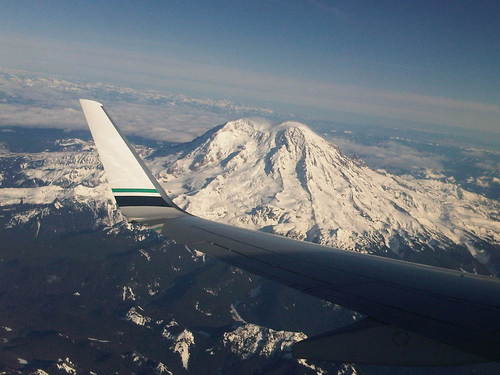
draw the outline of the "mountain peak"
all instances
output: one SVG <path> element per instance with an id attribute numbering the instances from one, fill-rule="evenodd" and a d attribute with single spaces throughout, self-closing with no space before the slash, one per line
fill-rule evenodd
<path id="1" fill-rule="evenodd" d="M 228 131 L 239 131 L 251 133 L 261 131 L 268 131 L 273 125 L 268 121 L 264 119 L 260 118 L 243 118 L 235 120 L 229 121 L 222 126 L 219 130 L 223 132 Z"/>
<path id="2" fill-rule="evenodd" d="M 311 138 L 317 140 L 322 138 L 315 133 L 310 127 L 305 124 L 298 122 L 292 121 L 288 121 L 282 123 L 275 126 L 274 129 L 277 133 L 282 133 L 292 135 L 299 135 L 305 138 Z"/>
<path id="3" fill-rule="evenodd" d="M 452 244 L 460 246 L 480 261 L 488 262 L 483 243 L 500 244 L 498 223 L 495 219 L 495 211 L 500 209 L 498 203 L 465 191 L 455 185 L 432 180 L 419 180 L 409 177 L 403 177 L 373 170 L 342 154 L 338 148 L 311 130 L 307 125 L 297 122 L 274 124 L 262 119 L 245 118 L 229 122 L 208 132 L 196 142 L 186 144 L 186 149 L 161 174 L 162 180 L 167 183 L 167 189 L 177 196 L 175 202 L 189 212 L 210 219 L 313 241 L 341 248 L 362 251 L 389 251 L 401 255 L 408 251 L 436 251 L 444 249 Z"/>
<path id="4" fill-rule="evenodd" d="M 276 155 L 295 160 L 313 155 L 308 150 L 315 149 L 338 153 L 337 149 L 312 131 L 307 125 L 297 122 L 286 122 L 279 124 L 273 124 L 263 119 L 255 118 L 245 118 L 231 121 L 223 125 L 210 130 L 193 142 L 189 144 L 183 157 L 170 166 L 169 172 L 179 176 L 189 170 L 198 170 L 205 167 L 219 167 L 246 168 L 249 160 L 267 160 L 266 172 L 273 169 L 272 161 L 276 159 Z"/>
<path id="5" fill-rule="evenodd" d="M 277 124 L 274 124 L 262 118 L 242 118 L 235 120 L 229 121 L 216 129 L 217 130 L 211 134 L 214 136 L 219 136 L 223 134 L 233 133 L 233 135 L 237 133 L 244 134 L 248 136 L 261 136 L 262 134 L 275 135 L 284 133 L 291 135 L 296 134 L 296 135 L 300 134 L 305 137 L 313 137 L 322 138 L 317 135 L 305 124 L 294 121 L 289 121 Z"/>

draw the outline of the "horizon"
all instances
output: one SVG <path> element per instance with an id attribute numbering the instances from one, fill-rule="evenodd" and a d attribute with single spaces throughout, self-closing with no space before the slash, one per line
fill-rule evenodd
<path id="1" fill-rule="evenodd" d="M 142 4 L 136 1 L 95 3 L 54 0 L 42 4 L 25 1 L 6 1 L 0 16 L 0 46 L 4 53 L 1 66 L 79 82 L 99 82 L 142 90 L 152 90 L 215 100 L 227 99 L 244 105 L 268 108 L 278 113 L 291 114 L 300 118 L 379 126 L 431 128 L 446 127 L 499 134 L 500 94 L 498 89 L 500 26 L 495 20 L 500 11 L 500 5 L 495 2 L 472 3 L 468 2 L 438 3 L 428 1 L 403 5 L 395 1 L 378 2 L 377 7 L 359 3 L 309 0 L 288 2 L 268 1 L 250 4 L 216 1 L 209 6 L 180 2 Z"/>
<path id="2" fill-rule="evenodd" d="M 494 131 L 477 131 L 473 129 L 459 128 L 447 125 L 435 125 L 407 122 L 407 126 L 399 126 L 388 123 L 352 122 L 335 120 L 290 113 L 284 113 L 264 107 L 250 106 L 226 99 L 220 100 L 203 97 L 191 97 L 187 95 L 152 89 L 142 90 L 100 82 L 84 82 L 65 80 L 52 76 L 15 69 L 7 69 L 0 67 L 0 95 L 4 95 L 0 107 L 2 114 L 0 118 L 0 128 L 20 126 L 28 128 L 79 129 L 85 130 L 87 127 L 83 119 L 79 102 L 79 98 L 88 98 L 101 102 L 113 116 L 128 135 L 139 135 L 144 138 L 154 140 L 159 139 L 172 142 L 188 142 L 212 128 L 240 118 L 260 117 L 271 123 L 276 124 L 288 121 L 296 121 L 304 124 L 324 136 L 330 130 L 341 128 L 345 130 L 360 131 L 364 129 L 378 129 L 382 132 L 393 131 L 395 135 L 410 132 L 421 134 L 427 134 L 429 138 L 441 139 L 446 138 L 460 144 L 486 148 L 492 151 L 500 151 L 500 139 Z"/>

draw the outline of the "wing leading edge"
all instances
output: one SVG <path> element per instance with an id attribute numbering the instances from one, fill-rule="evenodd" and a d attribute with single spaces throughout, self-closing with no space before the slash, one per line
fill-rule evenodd
<path id="1" fill-rule="evenodd" d="M 500 280 L 365 254 L 355 253 L 265 233 L 235 227 L 203 219 L 186 213 L 174 204 L 151 174 L 135 151 L 121 135 L 101 104 L 93 101 L 81 100 L 83 109 L 118 205 L 127 219 L 158 227 L 165 236 L 214 256 L 230 264 L 284 284 L 308 294 L 339 304 L 369 316 L 364 321 L 347 328 L 310 338 L 295 345 L 294 354 L 300 358 L 392 365 L 444 365 L 491 361 L 497 361 L 500 351 Z"/>

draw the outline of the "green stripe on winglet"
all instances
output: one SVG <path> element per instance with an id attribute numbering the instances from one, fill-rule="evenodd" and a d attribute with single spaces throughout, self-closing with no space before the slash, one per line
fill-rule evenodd
<path id="1" fill-rule="evenodd" d="M 123 192 L 136 192 L 153 193 L 157 193 L 157 191 L 156 189 L 138 188 L 112 188 L 112 192 L 120 193 Z"/>

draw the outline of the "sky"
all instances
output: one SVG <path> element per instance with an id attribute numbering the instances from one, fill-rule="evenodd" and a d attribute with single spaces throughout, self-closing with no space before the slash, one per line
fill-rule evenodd
<path id="1" fill-rule="evenodd" d="M 500 134 L 500 1 L 385 1 L 270 0 L 256 1 L 136 1 L 4 0 L 0 5 L 0 67 L 24 70 L 81 81 L 102 82 L 141 89 L 150 89 L 216 99 L 226 98 L 247 105 L 259 106 L 304 117 L 356 123 L 398 126 L 449 126 Z"/>

